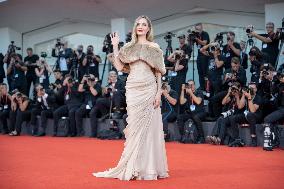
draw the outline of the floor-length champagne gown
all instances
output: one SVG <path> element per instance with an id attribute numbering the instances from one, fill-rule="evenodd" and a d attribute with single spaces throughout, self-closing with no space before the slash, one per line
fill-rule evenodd
<path id="1" fill-rule="evenodd" d="M 126 139 L 123 152 L 119 161 L 116 167 L 103 172 L 93 173 L 96 177 L 117 178 L 121 180 L 128 180 L 132 179 L 143 180 L 155 180 L 159 178 L 163 178 L 168 177 L 168 169 L 164 137 L 161 112 L 160 107 L 155 109 L 153 104 L 157 89 L 157 85 L 156 78 L 153 71 L 155 69 L 149 65 L 146 61 L 151 61 L 151 58 L 159 58 L 155 57 L 155 53 L 149 57 L 149 53 L 154 50 L 157 51 L 157 47 L 153 47 L 147 44 L 137 44 L 133 52 L 126 54 L 128 61 L 133 62 L 129 64 L 130 68 L 130 72 L 126 84 L 126 92 L 127 112 L 128 116 L 127 121 L 128 124 L 124 131 Z M 151 51 L 146 53 L 142 51 Z"/>

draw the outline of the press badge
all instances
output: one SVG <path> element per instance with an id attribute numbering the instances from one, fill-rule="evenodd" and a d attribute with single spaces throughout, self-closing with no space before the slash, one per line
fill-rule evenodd
<path id="1" fill-rule="evenodd" d="M 265 44 L 267 43 L 263 44 L 262 48 L 264 49 L 267 48 L 267 44 Z"/>
<path id="2" fill-rule="evenodd" d="M 90 110 L 91 109 L 90 105 L 87 104 L 86 107 L 87 110 Z"/>
<path id="3" fill-rule="evenodd" d="M 190 109 L 191 111 L 195 111 L 196 106 L 194 105 L 190 105 Z"/>
<path id="4" fill-rule="evenodd" d="M 4 110 L 8 109 L 8 105 L 4 105 Z"/>
<path id="5" fill-rule="evenodd" d="M 119 70 L 118 74 L 119 76 L 123 75 L 123 72 L 120 72 Z"/>
<path id="6" fill-rule="evenodd" d="M 16 75 L 13 77 L 18 78 L 19 77 L 18 74 L 14 74 Z"/>
<path id="7" fill-rule="evenodd" d="M 68 93 L 65 97 L 66 102 L 68 100 L 69 100 L 70 97 Z"/>
<path id="8" fill-rule="evenodd" d="M 244 114 L 246 117 L 249 112 L 248 110 L 247 110 L 246 111 L 245 109 Z"/>
<path id="9" fill-rule="evenodd" d="M 230 53 L 226 53 L 226 57 L 230 57 Z"/>

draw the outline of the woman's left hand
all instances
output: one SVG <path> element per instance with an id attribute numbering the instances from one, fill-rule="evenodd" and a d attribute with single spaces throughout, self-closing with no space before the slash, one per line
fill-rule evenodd
<path id="1" fill-rule="evenodd" d="M 153 105 L 154 103 L 154 107 L 155 109 L 159 107 L 160 106 L 161 98 L 161 94 L 159 93 L 157 93 L 155 97 L 154 101 Z"/>

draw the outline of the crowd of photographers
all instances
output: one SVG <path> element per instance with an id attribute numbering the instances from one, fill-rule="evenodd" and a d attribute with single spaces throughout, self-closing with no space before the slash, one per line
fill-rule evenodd
<path id="1" fill-rule="evenodd" d="M 257 146 L 256 131 L 256 124 L 263 123 L 270 126 L 279 122 L 284 118 L 284 74 L 283 66 L 279 65 L 279 70 L 275 70 L 279 48 L 279 42 L 283 37 L 283 32 L 275 31 L 273 23 L 266 23 L 267 34 L 261 35 L 254 32 L 253 27 L 249 26 L 246 31 L 249 39 L 256 38 L 262 42 L 262 49 L 252 46 L 247 55 L 246 48 L 250 45 L 243 41 L 239 43 L 235 41 L 235 32 L 219 32 L 211 43 L 208 33 L 203 30 L 202 24 L 198 23 L 188 35 L 178 35 L 180 45 L 178 49 L 169 54 L 165 59 L 167 74 L 163 78 L 161 106 L 162 110 L 165 138 L 166 140 L 170 139 L 168 128 L 169 122 L 175 122 L 182 136 L 187 134 L 186 126 L 190 119 L 196 126 L 196 143 L 225 144 L 225 139 L 229 138 L 228 146 L 238 146 L 241 142 L 238 127 L 242 124 L 249 124 L 251 137 L 251 146 Z M 115 69 L 109 72 L 107 86 L 102 86 L 99 77 L 99 65 L 102 61 L 100 57 L 93 52 L 93 46 L 88 46 L 85 54 L 82 44 L 74 51 L 68 47 L 67 42 L 62 43 L 59 39 L 52 52 L 52 56 L 57 58 L 54 70 L 44 61 L 45 53 L 40 56 L 34 54 L 31 48 L 27 48 L 27 55 L 24 59 L 16 53 L 17 47 L 11 44 L 6 55 L 0 55 L 1 64 L 7 63 L 7 79 L 8 85 L 4 83 L 0 84 L 1 105 L 0 120 L 2 124 L 2 132 L 14 136 L 20 135 L 22 122 L 29 121 L 32 127 L 33 135 L 38 136 L 44 136 L 48 117 L 54 119 L 53 129 L 55 137 L 58 127 L 58 122 L 63 117 L 68 117 L 70 121 L 69 130 L 69 136 L 80 136 L 84 135 L 82 124 L 84 117 L 89 116 L 91 121 L 92 136 L 96 138 L 98 120 L 106 117 L 111 112 L 118 118 L 126 117 L 125 86 L 126 75 L 122 73 L 117 73 Z M 194 46 L 198 47 L 197 65 L 200 87 L 196 88 L 194 79 L 186 81 L 188 66 Z M 216 121 L 212 135 L 205 137 L 202 124 L 205 120 Z M 55 80 L 54 84 L 49 82 L 49 74 L 54 74 Z M 35 87 L 32 97 L 29 97 L 32 82 Z M 0 69 L 1 80 L 5 79 L 5 71 Z M 107 57 L 109 61 L 114 61 L 110 50 Z M 252 78 L 247 78 L 246 69 L 250 70 Z M 37 116 L 41 116 L 41 123 L 37 125 Z M 227 36 L 226 44 L 223 44 L 223 35 Z M 10 119 L 9 124 L 6 117 Z"/>

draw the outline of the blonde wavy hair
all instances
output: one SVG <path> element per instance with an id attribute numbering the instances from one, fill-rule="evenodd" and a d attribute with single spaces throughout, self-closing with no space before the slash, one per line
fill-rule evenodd
<path id="1" fill-rule="evenodd" d="M 142 19 L 142 18 L 146 19 L 146 20 L 148 24 L 149 30 L 146 35 L 146 39 L 151 42 L 155 41 L 154 40 L 154 37 L 152 24 L 150 19 L 148 19 L 150 18 L 144 15 L 140 15 L 142 16 L 137 17 L 134 24 L 132 31 L 132 37 L 131 41 L 127 44 L 127 46 L 131 46 L 137 43 L 138 39 L 136 32 L 136 29 L 138 20 Z"/>

